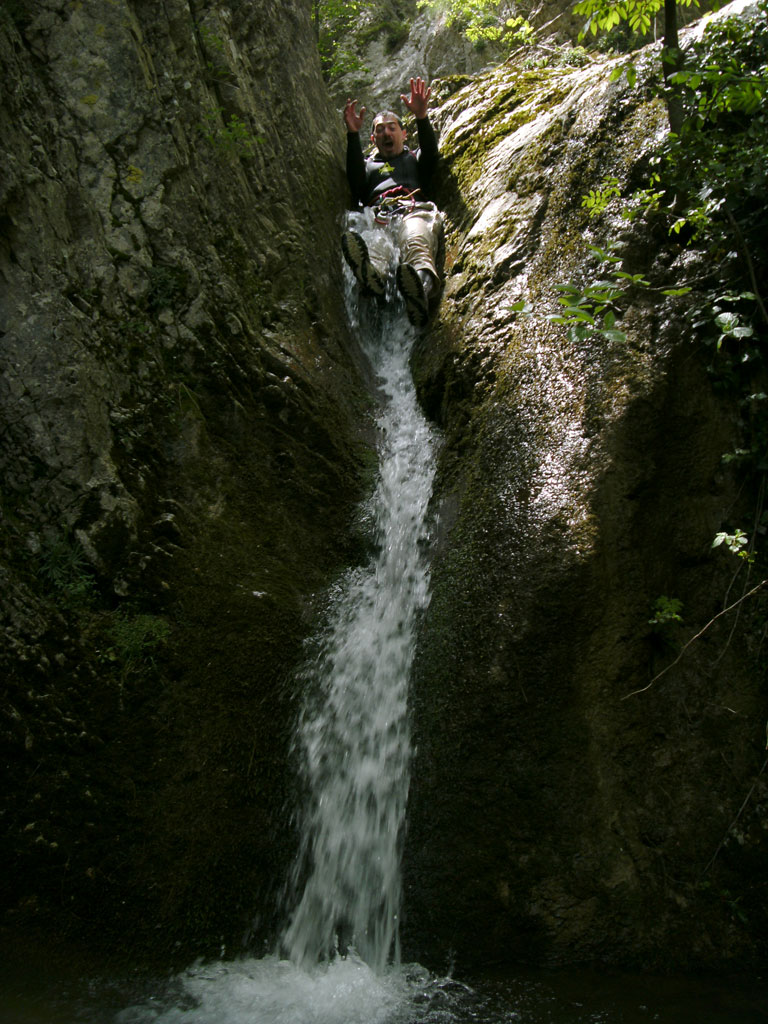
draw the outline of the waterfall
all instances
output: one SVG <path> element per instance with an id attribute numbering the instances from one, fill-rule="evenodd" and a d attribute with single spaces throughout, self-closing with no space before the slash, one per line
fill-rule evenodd
<path id="1" fill-rule="evenodd" d="M 418 964 L 388 964 L 398 960 L 399 860 L 408 785 L 409 755 L 407 688 L 416 622 L 428 599 L 426 512 L 432 485 L 435 440 L 418 409 L 407 363 L 413 334 L 397 305 L 380 310 L 354 302 L 349 281 L 350 313 L 380 384 L 380 467 L 377 487 L 363 514 L 371 520 L 377 551 L 369 566 L 349 572 L 329 596 L 327 620 L 302 678 L 307 693 L 297 728 L 296 753 L 301 757 L 308 798 L 301 820 L 304 838 L 293 874 L 294 910 L 283 938 L 290 960 L 273 955 L 194 964 L 177 976 L 150 986 L 139 1003 L 105 982 L 98 1006 L 89 982 L 88 1010 L 77 1007 L 66 1019 L 97 1024 L 219 1024 L 504 1024 L 523 1020 L 563 1024 L 592 1024 L 597 1021 L 703 1019 L 719 1024 L 756 1020 L 765 1004 L 764 985 L 754 997 L 755 1017 L 746 1002 L 737 1006 L 728 987 L 714 997 L 709 983 L 691 983 L 586 972 L 558 976 L 520 971 L 473 978 L 473 988 L 451 978 L 435 976 Z M 64 1020 L 57 1008 L 50 1020 Z"/>
<path id="2" fill-rule="evenodd" d="M 305 694 L 294 745 L 306 790 L 306 805 L 300 813 L 301 843 L 291 877 L 293 901 L 282 945 L 290 960 L 276 955 L 192 965 L 143 1002 L 120 1010 L 114 1024 L 347 1024 L 430 1024 L 458 1019 L 445 1011 L 454 991 L 450 979 L 435 979 L 419 964 L 399 964 L 400 861 L 409 778 L 408 684 L 418 617 L 428 602 L 427 510 L 433 484 L 436 438 L 419 409 L 408 365 L 414 333 L 395 294 L 383 308 L 358 298 L 351 275 L 345 268 L 348 314 L 376 378 L 379 469 L 375 491 L 360 512 L 372 535 L 374 553 L 368 565 L 350 570 L 330 591 L 324 626 L 309 648 L 314 651 L 300 677 Z M 355 228 L 365 234 L 377 230 L 368 214 L 350 215 Z"/>
<path id="3" fill-rule="evenodd" d="M 408 364 L 413 332 L 400 309 L 370 309 L 365 302 L 359 311 L 348 270 L 348 313 L 379 382 L 379 483 L 366 511 L 373 525 L 377 551 L 368 566 L 350 571 L 332 596 L 327 625 L 304 679 L 307 694 L 298 727 L 297 748 L 303 767 L 308 803 L 301 820 L 301 848 L 292 883 L 301 893 L 283 940 L 293 962 L 307 967 L 350 945 L 374 970 L 381 970 L 392 955 L 399 960 L 400 855 L 409 777 L 410 743 L 407 708 L 408 685 L 417 616 L 428 600 L 428 565 L 425 557 L 426 513 L 432 487 L 435 438 L 419 408 Z M 367 215 L 351 215 L 362 234 L 385 230 L 372 226 Z"/>

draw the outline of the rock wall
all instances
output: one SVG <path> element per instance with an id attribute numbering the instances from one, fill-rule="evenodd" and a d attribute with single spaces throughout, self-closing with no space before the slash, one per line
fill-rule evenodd
<path id="1" fill-rule="evenodd" d="M 255 946 L 273 934 L 285 864 L 291 853 L 293 673 L 314 619 L 314 596 L 364 549 L 352 512 L 372 473 L 366 369 L 343 325 L 337 219 L 346 201 L 341 123 L 321 83 L 308 10 L 301 4 L 188 3 L 181 0 L 11 0 L 0 15 L 3 72 L 0 266 L 2 469 L 0 536 L 3 702 L 2 946 L 9 957 L 30 936 L 163 960 Z M 573 341 L 539 314 L 554 308 L 556 283 L 597 273 L 584 243 L 622 234 L 625 267 L 661 286 L 706 278 L 708 269 L 642 221 L 620 229 L 617 210 L 645 176 L 647 150 L 664 129 L 664 113 L 645 91 L 607 85 L 606 68 L 529 64 L 493 71 L 462 89 L 447 79 L 436 91 L 444 166 L 438 198 L 449 217 L 446 289 L 438 321 L 419 344 L 413 365 L 424 405 L 445 431 L 436 498 L 434 594 L 421 637 L 414 689 L 415 757 L 406 856 L 405 942 L 410 955 L 435 964 L 455 952 L 462 962 L 587 960 L 681 966 L 758 962 L 767 914 L 760 875 L 766 830 L 764 670 L 760 662 L 760 603 L 716 621 L 668 672 L 645 688 L 744 585 L 725 551 L 710 552 L 715 531 L 746 523 L 754 508 L 720 461 L 738 433 L 734 409 L 714 392 L 684 304 L 638 292 L 624 317 L 628 338 Z M 579 201 L 612 174 L 624 195 L 592 222 Z M 652 605 L 662 594 L 683 601 L 683 625 L 651 629 Z M 528 299 L 533 316 L 512 313 L 517 300 Z"/>
<path id="2" fill-rule="evenodd" d="M 662 297 L 663 287 L 711 281 L 711 268 L 643 219 L 622 225 L 619 212 L 645 178 L 649 149 L 666 129 L 664 108 L 645 91 L 608 84 L 609 63 L 580 69 L 503 67 L 443 100 L 438 114 L 444 169 L 439 203 L 450 213 L 446 285 L 439 325 L 419 347 L 413 364 L 424 403 L 446 431 L 435 504 L 437 540 L 432 601 L 425 620 L 414 680 L 415 755 L 406 850 L 405 948 L 432 963 L 573 962 L 593 959 L 665 969 L 759 962 L 765 935 L 766 905 L 757 865 L 765 853 L 768 795 L 765 774 L 765 673 L 760 652 L 764 606 L 756 599 L 713 625 L 670 667 L 682 645 L 760 578 L 711 545 L 716 531 L 754 520 L 754 495 L 738 491 L 721 458 L 738 443 L 738 410 L 714 392 L 708 370 L 710 353 L 691 326 L 693 301 Z M 557 283 L 593 281 L 606 275 L 586 246 L 621 239 L 622 271 L 642 274 L 653 287 L 627 292 L 626 341 L 596 332 L 579 341 L 544 316 L 557 310 Z M 601 217 L 590 220 L 580 198 L 614 176 L 621 192 Z M 654 602 L 662 595 L 683 601 L 683 625 L 651 626 Z M 520 317 L 512 307 L 524 299 L 531 313 Z"/>
<path id="3" fill-rule="evenodd" d="M 358 554 L 349 517 L 369 473 L 364 367 L 344 327 L 338 241 L 339 214 L 346 202 L 341 125 L 328 107 L 307 10 L 303 3 L 205 4 L 183 0 L 14 0 L 0 12 L 0 51 L 3 67 L 0 266 L 2 466 L 1 552 L 4 810 L 2 909 L 6 946 L 31 930 L 100 942 L 103 947 L 189 955 L 266 934 L 292 841 L 286 798 L 294 694 L 287 681 L 313 617 L 312 594 Z"/>

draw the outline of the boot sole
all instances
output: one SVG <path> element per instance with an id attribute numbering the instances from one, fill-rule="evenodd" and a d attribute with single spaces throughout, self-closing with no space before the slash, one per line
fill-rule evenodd
<path id="1" fill-rule="evenodd" d="M 424 287 L 416 269 L 409 264 L 401 263 L 397 269 L 397 285 L 405 301 L 406 311 L 410 322 L 415 326 L 420 328 L 426 326 L 428 321 L 429 311 L 428 301 L 425 293 Z"/>
<path id="2" fill-rule="evenodd" d="M 385 282 L 372 266 L 365 241 L 359 234 L 349 231 L 342 236 L 342 248 L 345 258 L 357 281 L 368 292 L 378 297 L 384 297 L 386 289 Z"/>

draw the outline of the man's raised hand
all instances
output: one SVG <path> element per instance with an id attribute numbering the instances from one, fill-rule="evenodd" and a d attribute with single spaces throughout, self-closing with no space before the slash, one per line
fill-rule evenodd
<path id="1" fill-rule="evenodd" d="M 405 105 L 414 115 L 418 119 L 424 119 L 427 115 L 427 111 L 431 90 L 421 78 L 410 78 L 411 95 L 409 99 L 406 95 L 401 94 L 401 99 Z"/>
<path id="2" fill-rule="evenodd" d="M 359 132 L 362 126 L 366 107 L 361 107 L 359 113 L 356 110 L 357 100 L 353 100 L 348 98 L 344 110 L 344 119 L 348 131 L 354 133 Z"/>

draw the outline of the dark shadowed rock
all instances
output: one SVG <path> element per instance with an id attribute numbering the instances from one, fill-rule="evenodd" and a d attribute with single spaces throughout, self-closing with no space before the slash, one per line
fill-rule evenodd
<path id="1" fill-rule="evenodd" d="M 294 694 L 288 681 L 313 620 L 313 592 L 357 555 L 348 527 L 368 466 L 362 364 L 344 326 L 336 226 L 344 200 L 340 129 L 327 107 L 307 13 L 299 4 L 270 9 L 230 3 L 194 16 L 187 3 L 17 3 L 4 9 L 0 22 L 3 81 L 2 247 L 0 260 L 2 465 L 3 763 L 8 797 L 3 820 L 3 920 L 9 936 L 29 928 L 100 941 L 105 948 L 186 955 L 232 944 L 268 933 L 285 862 L 292 848 L 286 793 Z"/>
<path id="2" fill-rule="evenodd" d="M 738 487 L 721 460 L 739 438 L 735 405 L 714 395 L 708 370 L 709 353 L 687 321 L 681 301 L 661 296 L 661 288 L 705 280 L 710 270 L 665 233 L 654 236 L 643 221 L 621 228 L 615 217 L 642 180 L 647 154 L 666 127 L 663 106 L 608 80 L 609 67 L 527 69 L 518 65 L 497 70 L 449 97 L 438 112 L 444 170 L 439 200 L 449 212 L 446 285 L 440 322 L 416 351 L 414 370 L 424 402 L 446 431 L 435 502 L 437 536 L 432 601 L 424 623 L 414 681 L 415 754 L 406 849 L 406 944 L 411 954 L 434 962 L 571 962 L 595 959 L 657 968 L 736 965 L 758 960 L 767 911 L 760 883 L 748 867 L 765 855 L 765 685 L 759 638 L 764 610 L 758 597 L 712 625 L 672 668 L 676 651 L 758 580 L 710 546 L 724 524 L 754 519 L 755 497 Z M 595 332 L 580 342 L 543 315 L 557 310 L 556 284 L 605 277 L 589 249 L 621 234 L 623 272 L 642 274 L 653 286 L 630 292 L 624 318 L 625 340 Z M 590 221 L 580 198 L 614 176 L 623 196 Z M 652 626 L 654 604 L 661 595 L 682 600 L 684 625 Z M 512 310 L 525 299 L 530 316 Z"/>

